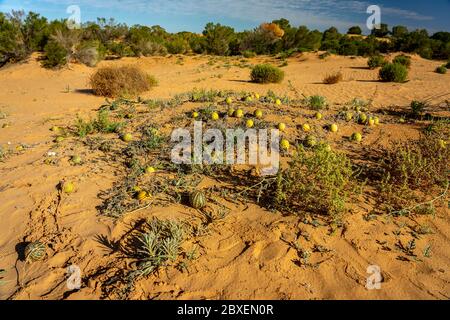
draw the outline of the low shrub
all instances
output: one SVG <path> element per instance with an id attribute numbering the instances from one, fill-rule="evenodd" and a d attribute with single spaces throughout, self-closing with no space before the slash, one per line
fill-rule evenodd
<path id="1" fill-rule="evenodd" d="M 252 69 L 251 74 L 251 78 L 253 82 L 258 83 L 281 83 L 284 78 L 284 71 L 283 71 L 277 67 L 267 64 L 259 64 L 261 65 L 257 65 Z"/>
<path id="2" fill-rule="evenodd" d="M 327 58 L 331 56 L 332 54 L 333 53 L 326 51 L 328 52 L 323 53 L 319 55 L 319 59 L 320 59 L 322 60 Z"/>
<path id="3" fill-rule="evenodd" d="M 143 40 L 135 44 L 132 44 L 132 49 L 135 55 L 138 56 L 163 56 L 167 55 L 168 51 L 166 47 L 163 45 L 159 43 L 151 41 L 147 41 Z"/>
<path id="4" fill-rule="evenodd" d="M 398 56 L 397 56 L 393 59 L 393 63 L 397 63 L 402 65 L 406 67 L 406 68 L 410 68 L 411 64 L 411 57 L 409 56 L 404 55 L 400 55 Z"/>
<path id="5" fill-rule="evenodd" d="M 428 105 L 427 102 L 414 100 L 414 101 L 411 102 L 410 106 L 412 115 L 415 117 L 422 115 L 423 113 L 426 109 Z"/>
<path id="6" fill-rule="evenodd" d="M 68 59 L 68 51 L 62 46 L 56 42 L 55 41 L 51 41 L 49 42 L 48 42 L 44 49 L 45 54 L 45 58 L 42 63 L 44 67 L 51 68 L 56 68 L 61 67 L 65 65 L 69 62 Z"/>
<path id="7" fill-rule="evenodd" d="M 271 201 L 277 209 L 292 211 L 292 213 L 307 212 L 329 215 L 335 217 L 344 212 L 353 173 L 351 162 L 344 154 L 338 153 L 331 151 L 324 145 L 320 145 L 310 151 L 305 150 L 301 145 L 298 149 L 298 151 L 289 164 L 288 168 L 280 172 L 277 180 L 271 191 Z"/>
<path id="8" fill-rule="evenodd" d="M 305 102 L 310 109 L 315 110 L 320 110 L 326 107 L 327 105 L 326 98 L 322 96 L 318 95 L 314 95 L 314 96 L 307 97 L 305 100 Z"/>
<path id="9" fill-rule="evenodd" d="M 187 53 L 189 49 L 189 45 L 185 40 L 181 39 L 174 39 L 176 40 L 169 41 L 166 43 L 166 47 L 168 51 L 168 53 L 173 54 L 183 54 Z"/>
<path id="10" fill-rule="evenodd" d="M 256 57 L 256 53 L 250 50 L 246 50 L 242 52 L 242 55 L 246 58 L 251 58 Z"/>
<path id="11" fill-rule="evenodd" d="M 331 74 L 329 75 L 324 78 L 323 83 L 326 84 L 335 84 L 343 80 L 343 76 L 341 72 L 337 72 L 333 74 Z"/>
<path id="12" fill-rule="evenodd" d="M 77 118 L 75 125 L 75 134 L 80 137 L 84 137 L 88 135 L 96 132 L 103 133 L 118 133 L 123 126 L 123 123 L 111 121 L 109 112 L 106 110 L 100 110 L 97 115 L 97 119 L 89 121 L 86 121 L 81 118 Z"/>
<path id="13" fill-rule="evenodd" d="M 384 65 L 381 69 L 379 73 L 379 77 L 381 81 L 388 82 L 393 82 L 402 83 L 406 81 L 408 74 L 407 66 L 406 68 L 403 64 L 396 63 L 389 63 Z"/>
<path id="14" fill-rule="evenodd" d="M 444 66 L 440 66 L 436 68 L 435 72 L 441 74 L 446 74 L 447 72 L 447 68 Z"/>
<path id="15" fill-rule="evenodd" d="M 92 41 L 86 42 L 81 44 L 77 50 L 75 57 L 79 62 L 84 64 L 90 67 L 95 67 L 99 62 L 105 58 L 106 54 L 106 48 L 98 41 Z"/>
<path id="16" fill-rule="evenodd" d="M 90 78 L 90 85 L 96 95 L 111 97 L 116 97 L 126 95 L 136 96 L 146 91 L 157 84 L 157 82 L 154 77 L 147 74 L 136 67 L 130 66 L 123 66 L 121 67 L 103 67 L 96 71 Z"/>
<path id="17" fill-rule="evenodd" d="M 382 173 L 382 177 L 380 186 L 385 203 L 393 209 L 399 209 L 403 206 L 409 203 L 410 199 L 416 197 L 418 194 L 411 191 L 425 191 L 427 196 L 432 194 L 433 188 L 437 186 L 444 187 L 448 182 L 448 165 L 450 162 L 450 149 L 442 143 L 438 135 L 430 135 L 428 136 L 422 136 L 418 141 L 409 141 L 401 143 L 395 143 L 392 148 L 385 150 L 380 158 L 379 165 Z"/>
<path id="18" fill-rule="evenodd" d="M 369 58 L 368 63 L 369 68 L 371 69 L 375 69 L 379 67 L 383 67 L 387 62 L 384 57 L 380 55 L 376 55 Z"/>

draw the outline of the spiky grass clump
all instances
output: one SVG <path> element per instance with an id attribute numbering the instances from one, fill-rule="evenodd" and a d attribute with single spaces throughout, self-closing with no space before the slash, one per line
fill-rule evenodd
<path id="1" fill-rule="evenodd" d="M 98 111 L 97 119 L 89 121 L 86 121 L 81 118 L 77 118 L 77 121 L 75 125 L 75 134 L 80 137 L 84 137 L 95 132 L 104 133 L 117 133 L 123 127 L 123 123 L 119 122 L 115 122 L 111 121 L 109 111 L 105 109 Z"/>
<path id="2" fill-rule="evenodd" d="M 291 212 L 308 212 L 328 215 L 332 217 L 336 217 L 344 212 L 349 188 L 353 174 L 352 166 L 350 161 L 345 155 L 331 151 L 324 145 L 320 145 L 310 151 L 306 150 L 300 146 L 297 153 L 289 164 L 287 169 L 279 173 L 275 187 L 271 196 L 271 200 L 275 207 L 281 210 L 287 210 Z"/>
<path id="3" fill-rule="evenodd" d="M 167 220 L 160 220 L 155 218 L 155 219 L 147 221 L 147 225 L 148 231 L 142 232 L 139 236 L 139 245 L 137 249 L 137 255 L 139 260 L 138 267 L 140 273 L 144 276 L 148 275 L 158 270 L 159 267 L 165 266 L 176 261 L 180 252 L 181 246 L 185 238 L 186 234 L 183 224 L 177 221 Z"/>
<path id="4" fill-rule="evenodd" d="M 370 57 L 368 61 L 368 65 L 370 69 L 375 69 L 381 67 L 383 67 L 387 62 L 383 56 L 379 55 L 375 55 L 375 56 Z"/>
<path id="5" fill-rule="evenodd" d="M 343 80 L 343 76 L 341 72 L 337 72 L 326 76 L 323 81 L 324 84 L 335 84 Z"/>
<path id="6" fill-rule="evenodd" d="M 381 81 L 388 82 L 404 83 L 406 81 L 408 74 L 408 69 L 404 65 L 397 63 L 389 63 L 385 65 L 384 65 L 380 71 L 379 73 L 379 77 Z"/>
<path id="7" fill-rule="evenodd" d="M 428 106 L 428 102 L 413 100 L 410 105 L 412 116 L 416 117 L 422 115 Z"/>
<path id="8" fill-rule="evenodd" d="M 128 95 L 135 96 L 149 90 L 158 84 L 154 77 L 147 74 L 138 68 L 133 66 L 122 66 L 120 67 L 102 67 L 93 74 L 90 79 L 90 85 L 96 95 L 111 97 L 116 97 Z"/>
<path id="9" fill-rule="evenodd" d="M 252 82 L 265 84 L 266 83 L 281 83 L 284 78 L 284 71 L 283 71 L 277 67 L 273 66 L 269 64 L 259 64 L 254 67 L 251 72 L 251 78 Z"/>
<path id="10" fill-rule="evenodd" d="M 315 110 L 320 110 L 326 107 L 327 105 L 326 98 L 322 96 L 318 95 L 314 95 L 314 96 L 307 97 L 305 100 L 305 102 L 310 109 Z"/>

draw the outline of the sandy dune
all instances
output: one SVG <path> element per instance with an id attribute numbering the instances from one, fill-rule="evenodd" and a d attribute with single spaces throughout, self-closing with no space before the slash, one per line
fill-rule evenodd
<path id="1" fill-rule="evenodd" d="M 77 113 L 86 118 L 94 115 L 105 99 L 91 94 L 87 84 L 89 75 L 96 70 L 77 64 L 56 72 L 40 68 L 36 55 L 24 63 L 0 69 L 0 111 L 8 115 L 0 121 L 0 146 L 13 150 L 13 154 L 0 164 L 0 269 L 6 269 L 5 284 L 0 287 L 0 299 L 52 299 L 121 298 L 115 294 L 109 294 L 102 289 L 102 282 L 120 269 L 129 267 L 129 262 L 114 255 L 99 243 L 99 236 L 118 241 L 138 219 L 148 217 L 195 218 L 198 212 L 185 206 L 153 207 L 128 215 L 117 221 L 99 215 L 96 207 L 101 204 L 98 194 L 115 184 L 118 168 L 108 168 L 108 162 L 97 154 L 89 154 L 76 142 L 70 143 L 70 149 L 57 149 L 58 164 L 50 166 L 43 163 L 44 155 L 54 147 L 51 126 L 67 126 L 73 124 Z M 233 206 L 229 215 L 211 226 L 210 232 L 199 240 L 200 255 L 185 272 L 169 268 L 138 282 L 128 297 L 134 299 L 435 299 L 450 299 L 450 219 L 448 207 L 440 208 L 436 217 L 419 217 L 415 222 L 408 218 L 364 220 L 363 215 L 368 213 L 375 204 L 374 196 L 367 192 L 355 205 L 342 232 L 330 235 L 329 227 L 306 224 L 297 217 L 270 213 L 255 205 Z M 436 104 L 450 98 L 450 74 L 440 75 L 433 72 L 440 62 L 413 57 L 408 84 L 380 83 L 377 79 L 377 71 L 366 69 L 366 59 L 335 56 L 322 60 L 312 53 L 288 59 L 288 66 L 284 67 L 286 78 L 282 84 L 264 85 L 249 83 L 249 69 L 237 66 L 242 63 L 239 58 L 195 57 L 127 58 L 116 61 L 104 61 L 99 65 L 118 64 L 137 65 L 155 76 L 160 84 L 143 96 L 147 98 L 169 98 L 195 88 L 242 90 L 264 94 L 269 90 L 288 96 L 321 94 L 332 104 L 329 113 L 337 110 L 337 106 L 358 97 L 373 101 L 372 110 L 394 106 L 406 106 L 414 99 L 427 99 Z M 416 222 L 429 225 L 435 233 L 417 240 L 417 248 L 421 253 L 427 245 L 432 245 L 432 256 L 419 262 L 399 260 L 395 245 L 398 237 L 406 242 Z M 43 262 L 27 265 L 18 259 L 18 243 L 41 239 L 49 243 L 48 258 Z M 381 136 L 381 144 L 391 140 L 418 137 L 418 128 L 387 123 L 363 143 L 368 147 Z M 73 263 L 80 266 L 85 281 L 80 291 L 72 292 L 66 288 L 66 268 Z M 291 244 L 296 241 L 305 247 L 328 248 L 311 253 L 311 262 L 318 267 L 301 267 L 294 262 L 298 257 Z M 380 265 L 384 279 L 381 290 L 366 290 L 367 266 Z M 59 194 L 56 186 L 63 177 L 70 177 L 77 183 L 77 192 L 69 197 Z M 336 71 L 343 72 L 344 81 L 335 85 L 322 85 L 323 76 Z M 80 152 L 87 163 L 83 166 L 70 166 L 68 159 L 72 153 Z M 163 122 L 181 111 L 172 110 L 164 114 L 155 114 L 155 119 Z M 290 126 L 302 123 L 303 119 L 285 119 Z M 275 60 L 268 57 L 247 60 L 252 63 Z M 353 128 L 343 128 L 341 135 L 350 134 Z M 16 150 L 18 145 L 25 145 L 25 150 Z M 330 140 L 339 145 L 337 137 Z"/>

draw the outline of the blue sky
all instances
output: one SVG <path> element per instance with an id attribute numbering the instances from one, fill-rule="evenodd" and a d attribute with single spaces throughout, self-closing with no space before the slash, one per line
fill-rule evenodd
<path id="1" fill-rule="evenodd" d="M 430 0 L 426 1 L 410 0 L 374 1 L 334 0 L 159 0 L 9 0 L 0 0 L 0 11 L 8 12 L 12 9 L 23 9 L 27 11 L 35 11 L 51 19 L 60 18 L 66 18 L 70 16 L 66 11 L 68 5 L 78 5 L 81 10 L 81 22 L 92 21 L 98 17 L 113 18 L 120 22 L 124 22 L 128 24 L 160 25 L 170 32 L 185 31 L 201 32 L 206 23 L 212 21 L 232 26 L 237 30 L 251 29 L 263 22 L 283 17 L 287 18 L 294 26 L 303 25 L 321 30 L 333 25 L 344 32 L 352 25 L 360 25 L 367 34 L 365 24 L 369 15 L 365 12 L 369 5 L 374 4 L 381 6 L 382 22 L 391 25 L 405 25 L 412 29 L 419 28 L 427 28 L 430 32 L 441 31 L 450 31 L 450 0 Z"/>

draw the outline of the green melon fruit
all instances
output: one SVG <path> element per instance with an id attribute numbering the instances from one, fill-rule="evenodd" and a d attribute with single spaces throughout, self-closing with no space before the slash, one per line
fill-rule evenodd
<path id="1" fill-rule="evenodd" d="M 204 207 L 206 204 L 206 198 L 205 194 L 201 191 L 195 191 L 191 193 L 189 197 L 189 201 L 191 206 L 196 209 L 200 209 Z"/>
<path id="2" fill-rule="evenodd" d="M 75 189 L 75 187 L 73 183 L 71 182 L 65 182 L 62 187 L 62 191 L 67 194 L 73 193 Z"/>
<path id="3" fill-rule="evenodd" d="M 306 145 L 306 146 L 311 147 L 312 147 L 316 146 L 317 142 L 316 138 L 315 137 L 315 136 L 310 135 L 308 136 L 307 137 L 305 141 Z"/>
<path id="4" fill-rule="evenodd" d="M 72 155 L 71 162 L 76 165 L 81 164 L 82 160 L 80 156 L 78 155 L 74 155 L 73 157 Z"/>
<path id="5" fill-rule="evenodd" d="M 25 261 L 29 263 L 30 263 L 43 260 L 45 256 L 46 252 L 46 245 L 41 242 L 37 241 L 35 242 L 29 243 L 25 248 L 24 254 L 25 256 Z"/>
<path id="6" fill-rule="evenodd" d="M 124 134 L 122 137 L 122 139 L 124 142 L 128 142 L 132 141 L 133 137 L 130 133 L 126 133 L 128 134 Z"/>
<path id="7" fill-rule="evenodd" d="M 352 141 L 353 140 L 357 142 L 361 142 L 362 141 L 362 137 L 361 133 L 357 132 L 355 133 L 353 133 L 352 137 Z"/>
<path id="8" fill-rule="evenodd" d="M 345 114 L 345 118 L 347 122 L 351 121 L 353 117 L 353 114 L 350 112 L 346 112 Z"/>
<path id="9" fill-rule="evenodd" d="M 363 113 L 361 113 L 359 117 L 359 119 L 360 123 L 365 124 L 367 120 L 367 115 Z"/>

